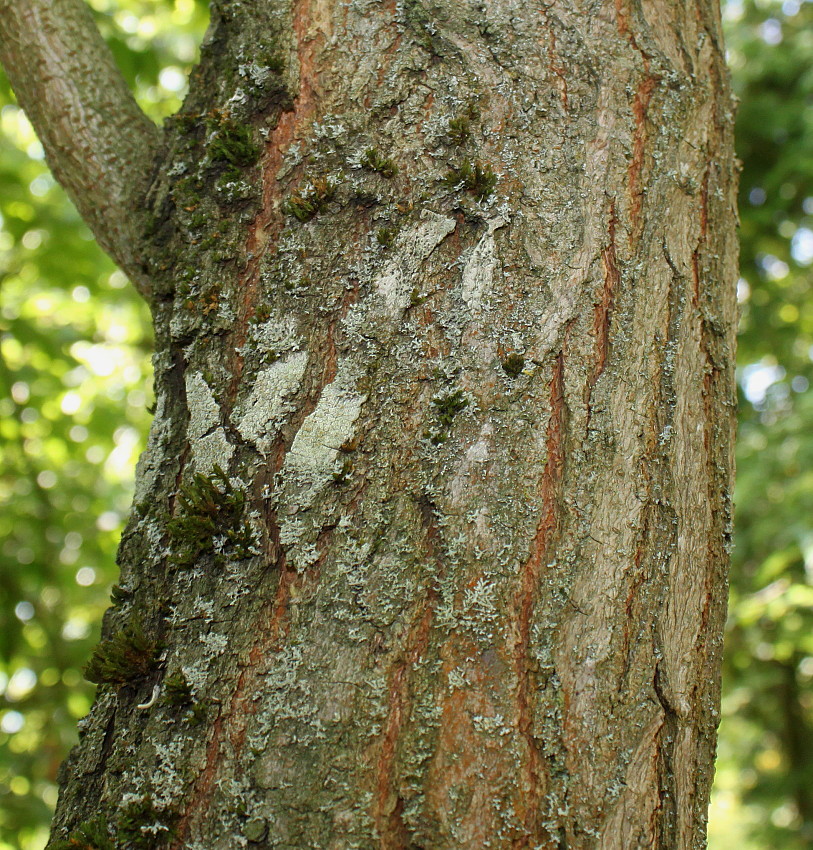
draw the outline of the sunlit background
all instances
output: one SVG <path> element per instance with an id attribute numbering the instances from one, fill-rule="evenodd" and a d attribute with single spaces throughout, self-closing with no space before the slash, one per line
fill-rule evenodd
<path id="1" fill-rule="evenodd" d="M 148 314 L 123 276 L 96 247 L 88 231 L 49 174 L 41 148 L 4 79 L 0 78 L 0 559 L 0 850 L 42 850 L 56 796 L 56 772 L 75 736 L 76 721 L 88 711 L 94 691 L 80 673 L 94 643 L 116 574 L 115 549 L 131 500 L 133 465 L 144 443 L 152 404 Z M 813 849 L 813 388 L 813 3 L 796 0 L 729 0 L 724 9 L 731 68 L 739 97 L 738 152 L 744 164 L 740 197 L 742 257 L 738 295 L 742 310 L 739 376 L 741 392 L 736 534 L 718 765 L 710 819 L 710 850 Z M 95 15 L 142 107 L 158 122 L 178 108 L 208 15 L 203 0 L 91 0 Z"/>

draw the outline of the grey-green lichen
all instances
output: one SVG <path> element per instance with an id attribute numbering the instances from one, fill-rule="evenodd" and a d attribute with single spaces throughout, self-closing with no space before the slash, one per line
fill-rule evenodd
<path id="1" fill-rule="evenodd" d="M 393 316 L 397 316 L 409 305 L 414 286 L 414 280 L 424 262 L 448 235 L 454 231 L 456 224 L 455 219 L 426 210 L 422 213 L 420 222 L 412 228 L 402 231 L 398 238 L 399 249 L 397 258 L 389 262 L 375 281 L 375 288 L 384 303 L 387 312 Z"/>
<path id="2" fill-rule="evenodd" d="M 163 392 L 156 396 L 154 418 L 151 426 L 146 449 L 139 458 L 136 469 L 136 480 L 134 502 L 138 504 L 144 501 L 158 481 L 168 462 L 167 448 L 172 436 L 168 415 L 168 408 L 167 397 Z M 157 373 L 163 365 L 160 358 L 155 358 L 155 367 Z"/>
<path id="3" fill-rule="evenodd" d="M 488 222 L 486 233 L 481 238 L 471 252 L 463 269 L 461 288 L 461 295 L 469 310 L 473 312 L 479 311 L 484 306 L 483 302 L 491 293 L 494 283 L 494 278 L 499 266 L 499 262 L 494 235 L 495 231 L 506 226 L 508 221 L 503 217 L 497 217 Z"/>

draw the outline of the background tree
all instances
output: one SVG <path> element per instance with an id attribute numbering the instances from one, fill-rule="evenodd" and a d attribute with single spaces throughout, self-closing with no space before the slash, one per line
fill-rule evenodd
<path id="1" fill-rule="evenodd" d="M 736 531 L 716 802 L 712 846 L 723 848 L 736 846 L 806 848 L 813 842 L 813 692 L 813 666 L 811 570 L 813 563 L 813 480 L 810 475 L 813 426 L 813 391 L 810 387 L 813 320 L 810 271 L 813 260 L 813 8 L 809 3 L 749 2 L 727 4 L 728 46 L 736 90 L 741 101 L 737 121 L 738 153 L 744 164 L 740 190 L 741 244 L 740 422 Z"/>
<path id="2" fill-rule="evenodd" d="M 365 140 L 388 135 L 347 108 L 348 88 L 320 88 L 319 62 L 338 62 L 340 41 L 327 18 L 295 19 L 293 27 L 267 25 L 298 43 L 298 88 L 280 46 L 261 42 L 237 8 L 226 12 L 183 120 L 170 131 L 170 158 L 153 197 L 152 244 L 139 251 L 102 234 L 142 287 L 151 291 L 160 352 L 176 352 L 160 369 L 154 452 L 142 467 L 142 480 L 156 488 L 132 522 L 147 523 L 160 548 L 143 549 L 144 525 L 122 547 L 125 586 L 115 594 L 121 610 L 108 619 L 108 639 L 91 665 L 91 676 L 121 688 L 115 718 L 105 695 L 90 722 L 78 763 L 94 754 L 94 732 L 123 722 L 107 776 L 125 793 L 116 821 L 129 841 L 144 830 L 259 835 L 267 809 L 221 775 L 212 820 L 195 820 L 194 803 L 207 796 L 213 774 L 236 769 L 229 757 L 219 761 L 222 726 L 229 741 L 293 737 L 333 757 L 329 738 L 347 729 L 347 683 L 311 680 L 330 699 L 339 725 L 326 732 L 302 706 L 276 705 L 259 714 L 272 728 L 252 728 L 225 682 L 188 681 L 202 635 L 214 649 L 210 610 L 189 619 L 160 607 L 183 587 L 186 570 L 205 565 L 211 600 L 250 611 L 264 593 L 249 601 L 229 597 L 229 574 L 239 565 L 242 587 L 271 561 L 277 570 L 270 638 L 275 643 L 280 621 L 294 634 L 285 650 L 311 652 L 326 638 L 309 625 L 339 607 L 352 635 L 373 640 L 375 667 L 345 645 L 351 692 L 374 685 L 365 698 L 349 697 L 356 721 L 379 708 L 378 770 L 369 807 L 347 813 L 347 829 L 368 837 L 374 827 L 387 845 L 448 839 L 452 830 L 433 816 L 450 807 L 467 842 L 484 818 L 491 834 L 519 841 L 581 840 L 581 829 L 606 829 L 611 841 L 651 828 L 682 843 L 702 834 L 706 771 L 689 770 L 686 755 L 709 763 L 714 714 L 715 645 L 705 642 L 688 649 L 722 611 L 719 593 L 688 601 L 693 587 L 674 583 L 709 568 L 708 580 L 720 582 L 725 504 L 713 508 L 726 482 L 725 438 L 722 456 L 709 455 L 726 398 L 725 323 L 714 282 L 726 276 L 715 257 L 732 253 L 705 224 L 727 220 L 724 132 L 728 106 L 718 84 L 720 67 L 714 65 L 715 24 L 701 17 L 706 32 L 694 61 L 718 67 L 711 87 L 723 100 L 703 99 L 676 70 L 693 65 L 664 32 L 618 13 L 593 19 L 596 30 L 580 44 L 573 24 L 554 15 L 546 22 L 551 63 L 534 71 L 537 48 L 527 55 L 521 21 L 412 5 L 397 10 L 391 69 L 358 66 L 354 101 L 375 78 L 375 110 L 390 109 L 391 125 L 421 129 L 393 149 L 416 164 L 424 194 L 410 191 L 414 175 Z M 150 661 L 156 638 L 168 640 L 181 666 L 163 682 L 164 703 L 148 704 L 154 722 L 167 720 L 167 696 L 213 723 L 203 787 L 177 775 L 201 756 L 183 731 L 184 744 L 170 757 L 159 734 L 150 734 L 137 761 L 141 778 L 121 762 L 128 743 L 136 748 L 142 717 L 134 705 L 154 674 Z M 361 418 L 365 446 L 336 433 L 387 398 L 369 399 L 384 377 L 389 389 L 401 387 L 400 407 L 419 417 L 390 437 L 396 448 L 399 476 L 382 482 L 375 468 L 390 468 L 393 459 L 376 434 L 381 416 Z M 453 752 L 491 759 L 495 753 L 523 766 L 514 787 L 489 787 L 489 805 L 452 794 L 466 783 L 455 779 Z M 569 794 L 562 769 L 574 774 L 593 719 L 609 720 L 604 756 L 595 763 L 625 785 L 607 820 L 604 794 L 613 783 L 599 781 L 594 791 L 575 777 Z M 472 526 L 464 524 L 454 506 L 476 503 L 478 482 L 460 465 L 462 449 L 495 451 L 506 500 L 479 497 L 488 508 Z M 310 345 L 322 364 L 315 374 L 273 312 L 282 304 L 307 304 L 316 276 L 325 319 L 304 307 Z M 268 175 L 281 177 L 286 197 L 265 197 L 257 212 L 256 140 L 245 131 L 249 117 L 272 118 Z M 233 472 L 268 456 L 282 469 L 282 450 L 292 448 L 270 515 L 262 472 L 222 478 L 213 460 L 232 456 Z M 240 376 L 255 376 L 302 405 L 291 423 L 250 393 L 241 398 Z M 439 89 L 438 127 L 415 113 L 447 62 L 472 79 L 450 92 Z M 208 479 L 187 475 L 168 522 L 153 496 L 175 490 L 179 450 L 188 436 L 194 464 Z M 541 158 L 512 150 L 515 113 L 552 139 Z M 614 558 L 633 560 L 626 609 L 599 602 L 602 579 L 611 598 L 619 592 Z M 599 620 L 630 613 L 648 637 L 618 642 Z M 273 681 L 300 659 L 281 651 L 270 669 L 268 697 L 303 697 Z M 335 221 L 373 229 L 378 243 L 337 244 Z M 144 777 L 170 771 L 164 782 L 191 793 L 192 812 L 167 799 L 168 785 L 146 789 Z M 533 254 L 547 239 L 522 215 L 533 209 L 561 228 L 544 256 Z M 512 100 L 536 72 L 552 97 L 545 105 Z M 698 504 L 669 475 L 675 463 L 686 481 L 709 487 L 710 504 Z M 423 328 L 430 345 L 409 355 L 403 347 L 406 321 Z M 272 158 L 301 131 L 311 171 L 303 169 L 298 148 L 287 161 Z M 223 678 L 254 678 L 261 653 L 250 653 L 248 672 L 223 659 Z M 518 298 L 522 308 L 548 317 L 539 338 L 505 296 Z M 682 404 L 707 423 L 706 441 L 691 439 Z M 471 85 L 486 68 L 502 83 L 489 98 Z M 523 472 L 545 471 L 527 496 L 530 506 L 516 498 Z M 281 828 L 316 841 L 314 814 Z M 452 720 L 443 730 L 462 740 L 444 740 L 432 706 L 447 702 Z M 424 549 L 422 566 L 398 551 L 397 535 Z M 672 801 L 658 803 L 651 826 L 641 826 L 659 782 Z M 578 681 L 585 668 L 612 686 L 585 693 Z M 332 467 L 337 496 L 319 466 L 341 451 L 353 458 Z M 438 782 L 419 780 L 430 740 Z M 639 506 L 629 527 L 629 508 L 609 508 L 626 489 Z M 263 224 L 246 248 L 237 218 Z M 682 124 L 690 151 L 677 151 L 667 131 Z M 594 95 L 607 97 L 600 113 L 619 124 L 605 138 Z M 377 539 L 377 551 L 349 528 L 390 532 Z M 646 774 L 649 751 L 664 759 L 660 776 Z M 552 246 L 578 244 L 574 267 Z M 652 418 L 635 434 L 624 410 Z M 531 422 L 505 411 L 500 404 L 528 406 Z M 501 453 L 519 439 L 529 444 L 526 457 Z M 541 274 L 549 287 L 543 298 L 526 287 Z M 496 702 L 483 704 L 483 681 L 493 680 Z M 637 355 L 655 371 L 626 374 Z M 213 414 L 214 407 L 240 415 L 237 426 Z M 665 362 L 651 363 L 652 344 L 670 353 Z M 363 565 L 368 573 L 360 586 L 347 575 Z M 458 465 L 457 487 L 439 469 Z M 471 358 L 449 339 L 463 333 Z M 270 436 L 282 424 L 277 461 Z M 501 265 L 508 282 L 489 290 Z M 462 303 L 470 322 L 454 330 Z M 487 429 L 495 410 L 504 434 Z M 565 72 L 556 64 L 557 49 L 570 60 Z M 656 224 L 670 210 L 674 230 Z M 482 547 L 502 541 L 498 559 Z M 629 727 L 637 711 L 647 733 Z M 358 372 L 358 342 L 369 368 Z M 446 677 L 451 697 L 433 690 Z M 558 188 L 558 199 L 531 187 Z M 326 120 L 353 118 L 349 129 Z M 234 359 L 234 327 L 243 351 Z M 568 735 L 557 724 L 563 704 Z M 692 109 L 712 109 L 701 123 Z"/>

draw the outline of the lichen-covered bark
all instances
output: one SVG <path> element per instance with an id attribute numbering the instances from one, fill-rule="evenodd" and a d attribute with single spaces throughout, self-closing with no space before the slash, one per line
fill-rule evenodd
<path id="1" fill-rule="evenodd" d="M 103 685 L 64 775 L 53 845 L 102 813 L 116 847 L 227 848 L 702 848 L 714 748 L 730 515 L 735 253 L 730 105 L 715 2 L 607 2 L 254 0 L 219 4 L 184 112 L 171 123 L 150 200 L 157 409 L 148 449 L 139 466 L 136 504 L 120 550 L 122 575 L 93 672 Z M 124 668 L 115 679 L 102 661 Z"/>

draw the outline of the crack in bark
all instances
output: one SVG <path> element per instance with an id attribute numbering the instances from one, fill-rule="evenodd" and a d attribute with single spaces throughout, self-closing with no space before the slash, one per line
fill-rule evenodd
<path id="1" fill-rule="evenodd" d="M 637 242 L 640 237 L 643 224 L 641 217 L 644 193 L 640 184 L 643 171 L 647 138 L 647 114 L 653 90 L 660 77 L 649 75 L 649 61 L 645 58 L 645 66 L 647 75 L 638 86 L 633 104 L 633 112 L 635 120 L 635 128 L 633 136 L 633 148 L 632 157 L 628 170 L 628 185 L 630 197 L 630 217 L 631 227 L 630 238 L 631 242 Z"/>
<path id="2" fill-rule="evenodd" d="M 625 611 L 622 646 L 623 664 L 619 677 L 619 682 L 624 682 L 629 674 L 631 663 L 632 644 L 630 631 L 633 619 L 633 603 L 646 579 L 646 575 L 640 570 L 646 548 L 645 543 L 648 539 L 651 525 L 650 518 L 651 509 L 647 506 L 643 512 L 644 519 L 641 528 L 633 560 L 635 571 L 635 575 L 629 587 L 625 601 Z M 647 483 L 647 503 L 649 503 L 651 490 L 649 477 Z"/>
<path id="3" fill-rule="evenodd" d="M 692 255 L 692 304 L 698 311 L 700 344 L 705 363 L 705 372 L 702 385 L 704 444 L 708 474 L 709 505 L 714 504 L 717 499 L 715 467 L 712 444 L 712 432 L 714 417 L 714 409 L 713 400 L 716 394 L 715 386 L 719 373 L 710 350 L 708 335 L 708 322 L 701 304 L 700 255 L 707 238 L 709 187 L 712 164 L 708 160 L 704 175 L 701 194 L 700 219 L 700 233 L 697 245 Z M 711 600 L 711 585 L 713 577 L 710 570 L 705 571 L 705 594 L 703 608 L 701 615 L 701 629 L 698 636 L 705 634 Z M 714 563 L 714 546 L 709 543 L 709 563 Z"/>
<path id="4" fill-rule="evenodd" d="M 211 788 L 218 765 L 218 756 L 222 738 L 223 715 L 221 713 L 215 720 L 212 727 L 212 735 L 207 745 L 205 766 L 196 781 L 191 797 L 183 814 L 176 828 L 176 839 L 171 846 L 170 850 L 176 850 L 184 846 L 184 842 L 190 823 L 199 803 L 210 797 Z"/>
<path id="5" fill-rule="evenodd" d="M 249 229 L 249 234 L 246 245 L 246 253 L 249 258 L 235 327 L 231 333 L 231 367 L 232 377 L 227 395 L 227 403 L 229 410 L 234 403 L 242 374 L 244 358 L 240 351 L 245 343 L 249 321 L 254 312 L 260 287 L 260 264 L 268 244 L 284 228 L 284 218 L 279 209 L 280 188 L 276 177 L 285 154 L 299 131 L 314 117 L 316 105 L 313 78 L 316 72 L 314 39 L 308 36 L 313 0 L 300 0 L 295 5 L 293 19 L 293 34 L 300 66 L 299 91 L 290 108 L 283 111 L 269 135 L 262 164 L 262 178 L 263 190 L 262 207 Z"/>
<path id="6" fill-rule="evenodd" d="M 711 163 L 707 162 L 701 189 L 700 224 L 700 233 L 697 244 L 692 255 L 692 273 L 693 277 L 692 306 L 698 308 L 700 303 L 700 281 L 699 260 L 701 249 L 706 240 L 708 224 L 708 200 Z"/>
<path id="7" fill-rule="evenodd" d="M 377 83 L 378 87 L 382 86 L 385 77 L 391 66 L 391 61 L 392 57 L 398 50 L 401 44 L 403 37 L 403 30 L 396 25 L 397 13 L 397 3 L 393 0 L 385 0 L 384 6 L 385 10 L 390 17 L 395 27 L 395 36 L 391 45 L 382 53 L 380 65 L 377 72 Z M 365 108 L 370 108 L 370 96 L 367 95 L 364 102 Z"/>
<path id="8" fill-rule="evenodd" d="M 625 38 L 633 49 L 640 54 L 643 60 L 646 71 L 648 74 L 651 55 L 640 46 L 635 34 L 630 26 L 630 18 L 629 9 L 625 8 L 625 2 L 629 4 L 629 0 L 614 0 L 616 15 L 617 28 L 620 35 Z"/>
<path id="9" fill-rule="evenodd" d="M 280 576 L 274 600 L 270 605 L 271 613 L 267 630 L 257 628 L 259 636 L 248 653 L 249 665 L 242 669 L 231 697 L 228 712 L 219 714 L 213 725 L 213 733 L 207 747 L 205 767 L 195 783 L 186 807 L 177 827 L 177 840 L 172 846 L 172 850 L 182 846 L 195 815 L 203 811 L 213 792 L 214 779 L 220 766 L 221 746 L 226 733 L 236 753 L 242 748 L 247 728 L 247 719 L 256 709 L 252 698 L 244 698 L 248 678 L 255 683 L 262 672 L 259 665 L 266 651 L 279 651 L 278 640 L 291 586 L 297 577 L 295 571 L 286 568 L 285 555 L 279 544 L 279 531 L 273 516 L 270 522 L 269 537 L 274 553 L 273 563 L 278 568 Z M 236 729 L 229 728 L 235 719 L 240 722 Z M 264 605 L 261 609 L 260 621 L 268 606 Z"/>
<path id="10" fill-rule="evenodd" d="M 640 45 L 630 25 L 630 16 L 629 9 L 625 7 L 625 0 L 615 0 L 616 19 L 618 32 L 641 57 L 645 76 L 638 86 L 633 103 L 633 114 L 635 122 L 632 147 L 632 156 L 628 169 L 628 188 L 630 199 L 630 244 L 639 241 L 643 225 L 641 218 L 643 203 L 643 192 L 640 186 L 643 170 L 647 137 L 647 116 L 653 90 L 662 78 L 659 74 L 650 74 L 651 54 Z"/>
<path id="11" fill-rule="evenodd" d="M 102 776 L 106 769 L 107 762 L 113 750 L 113 743 L 115 732 L 115 725 L 117 709 L 116 701 L 114 701 L 106 726 L 100 750 L 101 750 L 98 764 L 94 771 L 95 775 Z"/>
<path id="12" fill-rule="evenodd" d="M 515 649 L 515 661 L 518 681 L 516 698 L 519 733 L 525 744 L 526 759 L 522 766 L 522 776 L 525 786 L 523 818 L 526 834 L 512 843 L 515 850 L 531 847 L 529 841 L 548 842 L 543 846 L 552 846 L 540 817 L 542 800 L 550 781 L 548 766 L 533 731 L 533 709 L 531 701 L 534 688 L 533 675 L 528 660 L 531 626 L 535 600 L 552 539 L 558 525 L 558 496 L 564 469 L 564 436 L 565 416 L 563 351 L 556 357 L 550 388 L 551 412 L 547 432 L 547 458 L 542 478 L 541 494 L 542 510 L 530 554 L 521 571 L 521 582 L 516 602 L 518 634 Z"/>
<path id="13" fill-rule="evenodd" d="M 674 525 L 670 524 L 672 531 L 664 534 L 655 518 L 658 512 L 663 515 L 673 510 L 662 501 L 653 501 L 652 481 L 654 476 L 661 482 L 664 489 L 673 484 L 667 448 L 659 449 L 662 434 L 674 424 L 675 394 L 672 374 L 666 362 L 668 358 L 667 352 L 671 351 L 676 342 L 683 318 L 683 301 L 679 284 L 685 285 L 685 276 L 681 275 L 670 254 L 664 239 L 662 246 L 664 257 L 672 273 L 672 282 L 669 289 L 666 341 L 659 348 L 657 371 L 659 375 L 658 390 L 652 400 L 652 405 L 649 411 L 649 425 L 646 448 L 641 464 L 641 473 L 646 482 L 645 505 L 643 512 L 643 523 L 639 531 L 633 562 L 637 573 L 629 588 L 625 604 L 625 616 L 623 641 L 624 663 L 619 680 L 624 681 L 630 670 L 632 603 L 640 588 L 647 580 L 647 576 L 639 572 L 647 549 L 664 553 L 664 558 L 671 558 L 676 543 Z"/>
<path id="14" fill-rule="evenodd" d="M 439 595 L 436 582 L 432 581 L 428 586 L 420 618 L 412 626 L 406 642 L 405 658 L 393 671 L 388 693 L 389 709 L 381 742 L 381 750 L 376 767 L 376 786 L 373 815 L 379 837 L 379 847 L 383 850 L 407 850 L 411 846 L 409 831 L 403 820 L 404 800 L 394 793 L 397 753 L 397 748 L 402 728 L 409 718 L 411 707 L 409 703 L 411 679 L 410 673 L 426 651 Z M 437 541 L 440 535 L 436 518 L 436 507 L 424 496 L 419 503 L 421 521 L 430 558 L 440 564 L 437 551 Z"/>
<path id="15" fill-rule="evenodd" d="M 677 847 L 677 796 L 675 784 L 675 767 L 674 760 L 679 720 L 678 714 L 665 695 L 660 678 L 660 662 L 656 664 L 653 676 L 653 689 L 664 714 L 664 721 L 656 737 L 655 758 L 657 762 L 658 792 L 658 804 L 653 810 L 650 822 L 655 846 L 668 848 Z"/>
<path id="16" fill-rule="evenodd" d="M 550 40 L 547 49 L 547 54 L 550 68 L 559 81 L 560 97 L 564 112 L 567 113 L 569 109 L 568 88 L 567 80 L 564 66 L 558 61 L 557 54 L 557 43 L 555 34 L 550 24 L 549 10 L 543 7 L 542 13 L 544 17 Z"/>
<path id="17" fill-rule="evenodd" d="M 615 293 L 621 282 L 621 275 L 618 265 L 616 245 L 616 230 L 618 222 L 614 198 L 610 203 L 608 230 L 609 243 L 602 252 L 602 258 L 604 269 L 604 284 L 601 295 L 601 299 L 594 307 L 593 329 L 596 340 L 596 361 L 587 382 L 585 395 L 586 417 L 585 429 L 589 428 L 592 413 L 591 406 L 592 391 L 606 367 L 609 351 L 609 342 L 612 311 L 614 307 Z"/>
<path id="18" fill-rule="evenodd" d="M 249 231 L 246 250 L 250 257 L 236 329 L 232 333 L 232 376 L 226 402 L 229 408 L 233 406 L 242 375 L 243 357 L 237 350 L 245 341 L 248 322 L 252 315 L 259 290 L 259 267 L 266 245 L 285 225 L 278 208 L 279 189 L 276 177 L 284 155 L 299 130 L 312 118 L 315 111 L 313 76 L 315 72 L 314 43 L 306 38 L 310 23 L 311 0 L 300 0 L 294 10 L 293 31 L 300 67 L 299 90 L 291 109 L 283 112 L 270 134 L 263 163 L 263 205 Z M 267 532 L 266 555 L 269 564 L 277 568 L 279 579 L 274 599 L 270 604 L 270 615 L 267 629 L 260 631 L 260 636 L 249 652 L 251 679 L 255 681 L 264 650 L 279 651 L 280 633 L 284 631 L 291 587 L 299 578 L 295 571 L 287 568 L 285 554 L 279 542 L 279 528 L 274 510 L 266 507 L 265 520 Z M 272 481 L 281 468 L 295 436 L 307 416 L 315 407 L 325 385 L 335 378 L 334 318 L 328 330 L 328 350 L 323 367 L 322 380 L 314 397 L 306 399 L 293 423 L 293 433 L 287 438 L 281 436 L 270 453 L 272 459 L 265 481 Z M 207 749 L 207 765 L 194 790 L 178 829 L 180 843 L 193 816 L 211 795 L 211 779 L 219 766 L 219 749 L 224 731 L 222 715 L 216 722 L 213 737 Z M 252 701 L 243 699 L 248 671 L 243 669 L 231 698 L 229 717 L 245 718 L 253 712 Z M 235 749 L 241 748 L 248 724 L 241 721 L 240 728 L 229 733 Z"/>

